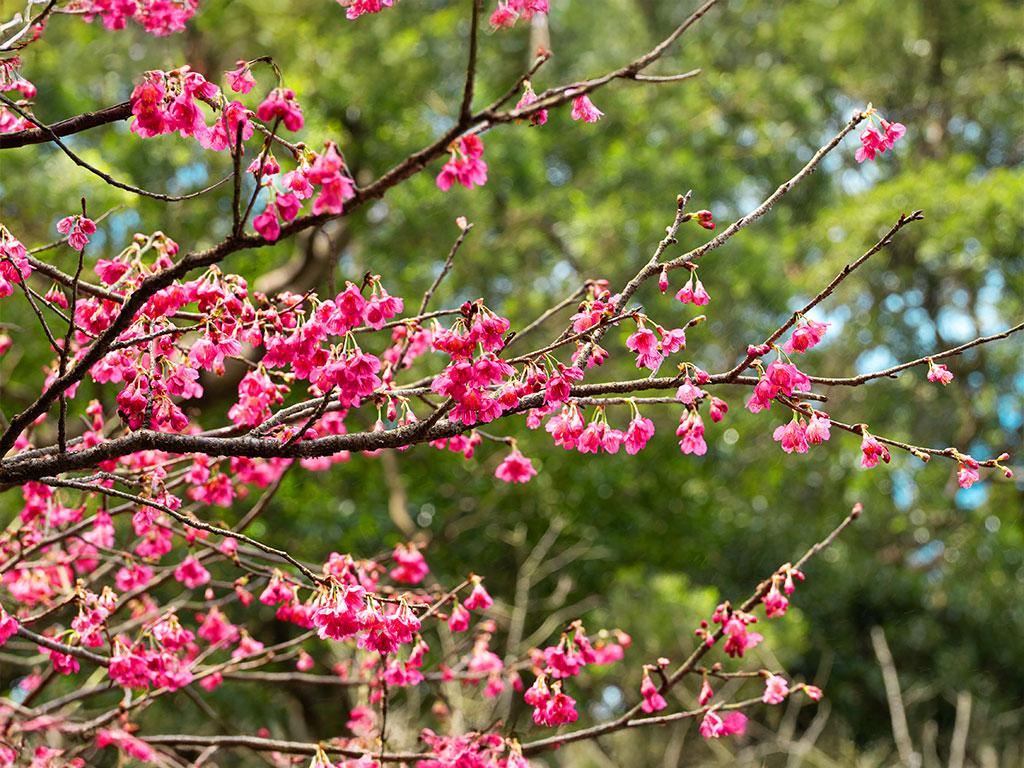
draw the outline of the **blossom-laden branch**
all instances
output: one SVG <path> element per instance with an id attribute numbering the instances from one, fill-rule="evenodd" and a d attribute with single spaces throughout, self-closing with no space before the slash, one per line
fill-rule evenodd
<path id="1" fill-rule="evenodd" d="M 461 119 L 432 144 L 412 154 L 368 186 L 353 191 L 343 210 L 325 213 L 315 212 L 286 223 L 272 240 L 257 236 L 234 233 L 219 244 L 203 251 L 189 253 L 174 265 L 150 276 L 132 293 L 106 332 L 68 373 L 60 377 L 27 409 L 13 418 L 8 428 L 0 438 L 0 457 L 10 450 L 22 429 L 48 410 L 49 405 L 83 378 L 121 333 L 130 325 L 139 309 L 154 295 L 191 271 L 217 263 L 233 253 L 246 248 L 259 247 L 282 237 L 289 237 L 339 216 L 348 214 L 364 203 L 381 197 L 387 190 L 421 171 L 433 160 L 442 155 L 453 141 L 474 124 L 492 125 L 511 120 L 506 113 L 493 113 L 485 109 L 483 113 Z M 710 0 L 653 49 L 617 72 L 635 74 L 658 59 L 670 45 L 711 8 L 718 0 Z M 612 73 L 587 86 L 588 92 L 623 75 Z M 73 155 L 57 137 L 51 139 L 75 160 Z M 27 118 L 41 129 L 46 127 L 33 118 Z M 467 93 L 472 84 L 467 75 Z M 102 172 L 89 168 L 103 177 Z"/>
<path id="2" fill-rule="evenodd" d="M 556 727 L 578 720 L 570 682 L 584 666 L 616 663 L 630 640 L 620 629 L 591 636 L 574 620 L 547 649 L 509 649 L 504 660 L 490 649 L 499 625 L 487 612 L 495 602 L 474 573 L 450 590 L 426 581 L 429 569 L 417 543 L 402 544 L 370 560 L 333 552 L 325 563 L 309 563 L 243 532 L 264 510 L 296 459 L 314 472 L 361 453 L 426 444 L 470 456 L 482 439 L 512 448 L 494 474 L 506 482 L 527 482 L 537 473 L 512 436 L 484 432 L 482 425 L 523 416 L 532 429 L 544 424 L 557 446 L 586 453 L 642 451 L 656 429 L 638 408 L 677 403 L 682 412 L 676 435 L 683 453 L 705 453 L 703 410 L 719 422 L 729 405 L 708 390 L 733 385 L 753 390 L 746 408 L 756 413 L 778 404 L 793 411 L 793 422 L 775 430 L 784 450 L 803 452 L 835 427 L 861 436 L 864 467 L 890 460 L 886 445 L 959 462 L 961 486 L 975 481 L 978 466 L 1002 467 L 999 459 L 976 460 L 954 449 L 929 449 L 870 434 L 867 425 L 836 421 L 809 405 L 826 399 L 811 386 L 857 385 L 927 362 L 930 380 L 946 383 L 953 374 L 933 361 L 1006 337 L 1024 326 L 880 372 L 847 379 L 820 379 L 800 371 L 789 357 L 817 344 L 827 327 L 804 316 L 921 212 L 902 217 L 887 235 L 729 371 L 710 375 L 692 354 L 665 377 L 657 374 L 707 315 L 671 329 L 659 324 L 656 309 L 627 306 L 655 275 L 663 293 L 675 269 L 690 273 L 676 299 L 702 308 L 711 300 L 697 276 L 698 260 L 765 214 L 866 119 L 856 160 L 875 159 L 906 132 L 870 107 L 859 112 L 792 177 L 720 234 L 680 257 L 666 257 L 684 223 L 715 229 L 710 210 L 687 211 L 693 193 L 677 196 L 674 219 L 646 265 L 615 294 L 603 280 L 591 280 L 521 330 L 520 339 L 577 303 L 569 325 L 552 340 L 513 358 L 511 324 L 479 299 L 451 309 L 425 311 L 472 226 L 459 218 L 460 234 L 414 316 L 403 317 L 404 299 L 387 293 L 382 276 L 369 273 L 334 296 L 249 293 L 247 281 L 216 266 L 232 253 L 268 245 L 344 216 L 445 157 L 436 186 L 479 186 L 488 179 L 481 134 L 524 118 L 539 127 L 550 109 L 572 102 L 572 119 L 593 122 L 603 116 L 588 96 L 612 81 L 677 83 L 698 73 L 649 77 L 644 71 L 717 2 L 707 1 L 650 52 L 600 77 L 534 92 L 529 80 L 550 56 L 541 50 L 528 70 L 499 100 L 474 113 L 481 1 L 471 0 L 468 60 L 457 117 L 450 129 L 364 187 L 356 184 L 336 143 L 319 153 L 277 135 L 304 127 L 301 106 L 270 57 L 241 61 L 226 79 L 242 95 L 256 86 L 250 68 L 270 64 L 278 82 L 254 114 L 190 68 L 148 72 L 127 105 L 141 138 L 175 131 L 233 155 L 231 234 L 210 248 L 185 253 L 165 234 L 139 235 L 115 258 L 97 260 L 101 286 L 82 282 L 85 246 L 96 225 L 83 211 L 57 225 L 68 237 L 34 251 L 67 245 L 80 252 L 76 275 L 67 275 L 32 255 L 0 224 L 0 299 L 20 284 L 59 359 L 36 401 L 11 419 L 0 441 L 0 484 L 21 488 L 24 509 L 0 536 L 0 571 L 15 608 L 0 608 L 0 643 L 32 641 L 54 666 L 45 679 L 25 675 L 25 703 L 0 710 L 0 727 L 31 716 L 40 730 L 91 738 L 135 756 L 157 759 L 152 745 L 214 750 L 238 747 L 310 756 L 325 767 L 330 752 L 371 764 L 480 755 L 480 765 L 523 768 L 527 756 L 610 732 L 701 716 L 700 733 L 710 739 L 744 731 L 743 708 L 780 702 L 796 690 L 818 699 L 820 690 L 770 671 L 729 673 L 697 666 L 716 644 L 732 658 L 760 643 L 752 612 L 763 602 L 767 619 L 783 615 L 807 560 L 828 545 L 860 514 L 860 507 L 801 559 L 778 569 L 737 608 L 726 601 L 696 631 L 699 647 L 673 672 L 667 659 L 643 666 L 639 702 L 606 723 L 521 744 L 492 726 L 485 733 L 440 736 L 424 730 L 422 752 L 388 752 L 388 714 L 401 689 L 456 680 L 496 697 L 530 668 L 536 678 L 524 697 L 538 726 Z M 246 736 L 136 735 L 114 728 L 176 690 L 200 705 L 193 685 L 210 689 L 233 682 L 345 684 L 381 707 L 353 709 L 349 737 L 315 744 Z M 126 116 L 123 105 L 46 127 L 15 101 L 0 95 L 24 127 L 0 147 L 53 142 L 75 162 L 116 187 L 168 202 L 175 199 L 126 185 L 81 160 L 59 138 Z M 201 397 L 200 372 L 223 376 L 228 359 L 247 369 L 226 425 L 200 433 L 182 406 Z M 97 400 L 85 407 L 83 435 L 69 438 L 65 402 L 88 381 L 119 384 L 116 425 Z M 255 599 L 302 632 L 269 648 L 231 618 Z M 612 355 L 600 343 L 622 323 L 632 331 L 625 343 L 645 377 L 581 383 Z M 32 707 L 32 700 L 58 675 L 77 673 L 80 660 L 104 668 L 108 679 Z M 28 283 L 34 270 L 71 289 L 70 306 L 58 288 L 41 299 L 69 325 L 63 344 L 49 329 Z M 201 505 L 229 507 L 247 485 L 268 489 L 235 527 L 200 519 Z M 717 702 L 707 679 L 759 677 L 766 681 L 761 698 Z M 665 714 L 666 694 L 690 674 L 703 676 L 698 709 Z M 548 10 L 546 0 L 500 0 L 490 23 L 500 27 Z M 155 35 L 188 21 L 195 3 L 184 0 L 157 24 L 144 0 L 132 12 Z M 255 188 L 242 207 L 242 144 L 259 132 L 266 138 L 251 167 Z M 313 634 L 348 658 L 330 674 L 313 674 Z M 33 447 L 53 404 L 60 403 L 56 445 Z M 125 692 L 120 705 L 87 713 L 82 704 L 113 689 Z M 372 429 L 348 433 L 344 418 L 358 409 L 377 414 Z M 415 359 L 446 360 L 421 381 L 404 381 Z M 346 2 L 349 19 L 381 10 L 392 2 Z M 379 355 L 363 351 L 360 340 L 390 331 L 390 345 Z M 610 408 L 631 409 L 625 431 L 608 423 Z M 297 168 L 282 174 L 271 149 L 290 152 Z M 248 234 L 245 224 L 262 195 L 268 203 Z M 117 27 L 107 9 L 75 8 Z M 209 127 L 195 99 L 220 113 Z M 181 620 L 200 593 L 203 613 Z M 637 397 L 641 392 L 675 390 L 674 397 Z M 15 760 L 15 748 L 2 743 L 0 759 Z M 287 661 L 298 671 L 260 670 Z M 180 594 L 159 604 L 174 581 Z M 303 201 L 314 197 L 311 213 L 299 216 Z M 579 409 L 594 406 L 589 424 Z M 178 546 L 180 561 L 163 561 Z M 15 66 L 4 62 L 5 84 Z M 515 108 L 504 107 L 523 88 Z M 794 325 L 792 339 L 775 344 Z M 431 409 L 422 421 L 412 409 Z"/>

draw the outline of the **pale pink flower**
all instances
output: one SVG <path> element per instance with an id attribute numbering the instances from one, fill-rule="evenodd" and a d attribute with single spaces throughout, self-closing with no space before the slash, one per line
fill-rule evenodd
<path id="1" fill-rule="evenodd" d="M 778 704 L 784 701 L 789 692 L 788 682 L 780 676 L 776 675 L 771 675 L 767 677 L 765 682 L 766 686 L 765 691 L 762 697 L 762 701 L 769 704 Z"/>

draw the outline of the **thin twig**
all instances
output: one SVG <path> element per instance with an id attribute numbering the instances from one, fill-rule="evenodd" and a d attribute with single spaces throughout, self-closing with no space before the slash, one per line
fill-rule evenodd
<path id="1" fill-rule="evenodd" d="M 194 198 L 213 190 L 229 180 L 232 176 L 227 176 L 214 184 L 200 191 L 180 196 L 170 196 L 159 193 L 155 193 L 119 181 L 85 161 L 67 147 L 56 134 L 30 114 L 24 111 L 13 101 L 0 92 L 0 99 L 5 105 L 49 134 L 51 140 L 77 165 L 89 171 L 110 185 L 135 194 L 166 202 L 177 202 Z"/>

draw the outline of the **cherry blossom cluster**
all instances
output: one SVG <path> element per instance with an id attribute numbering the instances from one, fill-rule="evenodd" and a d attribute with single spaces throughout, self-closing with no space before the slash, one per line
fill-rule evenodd
<path id="1" fill-rule="evenodd" d="M 892 149 L 896 141 L 905 135 L 906 129 L 904 125 L 897 122 L 891 123 L 880 117 L 870 103 L 864 113 L 873 123 L 860 134 L 861 147 L 856 150 L 855 157 L 858 163 L 875 159 L 876 155 L 884 154 L 885 150 Z"/>
<path id="2" fill-rule="evenodd" d="M 21 63 L 19 56 L 13 56 L 6 58 L 0 58 L 0 92 L 17 92 L 21 97 L 20 101 L 22 106 L 28 109 L 29 105 L 25 100 L 33 98 L 37 92 L 36 87 L 29 81 L 20 75 L 19 71 Z M 35 127 L 30 120 L 10 110 L 5 106 L 0 106 L 0 133 L 11 133 L 31 129 Z"/>
<path id="3" fill-rule="evenodd" d="M 132 19 L 141 24 L 147 32 L 157 37 L 164 36 L 184 30 L 186 24 L 195 14 L 198 7 L 198 0 L 73 0 L 70 10 L 79 13 L 86 22 L 91 22 L 94 18 L 99 17 L 104 27 L 110 30 L 120 30 L 125 28 L 128 19 Z"/>
<path id="4" fill-rule="evenodd" d="M 490 17 L 490 24 L 492 28 L 507 27 L 513 27 L 518 20 L 529 21 L 535 13 L 549 13 L 548 0 L 498 0 L 497 6 Z"/>
<path id="5" fill-rule="evenodd" d="M 578 676 L 586 665 L 606 665 L 622 659 L 624 651 L 631 641 L 628 635 L 617 630 L 614 640 L 602 638 L 592 645 L 585 632 L 581 621 L 576 620 L 563 632 L 557 645 L 547 647 L 534 653 L 533 665 L 536 678 L 534 683 L 524 694 L 525 702 L 534 707 L 533 720 L 537 725 L 555 726 L 577 721 L 578 714 L 575 708 L 577 701 L 562 690 L 567 679 Z"/>
<path id="6" fill-rule="evenodd" d="M 31 275 L 32 269 L 26 258 L 27 254 L 25 246 L 0 222 L 0 298 L 9 297 L 14 291 L 14 285 L 20 284 Z"/>
<path id="7" fill-rule="evenodd" d="M 636 323 L 623 345 L 653 377 L 669 357 L 686 349 L 686 328 L 665 328 L 626 304 L 647 277 L 667 293 L 671 269 L 686 268 L 689 280 L 674 296 L 680 303 L 707 307 L 711 298 L 696 273 L 701 251 L 661 261 L 683 221 L 714 231 L 712 211 L 683 212 L 690 197 L 679 196 L 677 217 L 651 263 L 618 295 L 602 280 L 589 281 L 564 333 L 554 343 L 514 359 L 506 356 L 511 322 L 477 299 L 455 309 L 404 318 L 405 300 L 386 291 L 381 276 L 369 273 L 330 297 L 313 292 L 266 295 L 208 260 L 198 270 L 166 233 L 136 234 L 126 248 L 88 262 L 100 286 L 63 277 L 41 297 L 27 288 L 34 269 L 24 245 L 0 223 L 0 299 L 24 287 L 27 298 L 66 312 L 67 342 L 60 343 L 42 319 L 55 358 L 43 369 L 43 399 L 60 400 L 56 446 L 45 445 L 52 418 L 45 407 L 10 431 L 14 453 L 8 462 L 88 459 L 80 452 L 142 437 L 131 449 L 106 453 L 85 470 L 36 475 L 22 483 L 19 519 L 0 534 L 0 645 L 36 647 L 53 675 L 34 666 L 17 684 L 23 692 L 37 691 L 59 675 L 83 680 L 92 668 L 124 694 L 121 705 L 93 721 L 89 735 L 96 750 L 115 748 L 123 758 L 160 765 L 164 757 L 131 723 L 138 705 L 197 683 L 208 691 L 273 660 L 307 674 L 320 667 L 359 692 L 347 726 L 353 737 L 316 745 L 315 768 L 370 768 L 384 761 L 388 696 L 424 683 L 458 681 L 490 700 L 510 689 L 521 692 L 537 726 L 559 727 L 582 718 L 572 688 L 584 668 L 622 661 L 631 638 L 619 630 L 588 636 L 580 620 L 568 625 L 553 645 L 502 658 L 495 602 L 475 573 L 449 592 L 426 582 L 430 569 L 419 544 L 403 542 L 373 561 L 333 551 L 318 569 L 245 534 L 245 521 L 233 530 L 209 519 L 257 491 L 268 500 L 295 459 L 308 471 L 353 459 L 348 449 L 323 456 L 314 441 L 347 434 L 357 408 L 376 420 L 358 445 L 364 458 L 377 455 L 399 429 L 412 436 L 398 450 L 422 441 L 470 459 L 485 438 L 511 447 L 493 473 L 506 483 L 527 483 L 538 471 L 511 437 L 496 437 L 474 428 L 514 414 L 550 434 L 558 447 L 590 454 L 638 453 L 654 438 L 655 421 L 640 414 L 637 398 L 579 398 L 583 377 L 612 356 L 599 342 L 619 321 Z M 130 97 L 131 131 L 141 138 L 177 133 L 215 151 L 229 151 L 240 174 L 244 145 L 258 131 L 267 137 L 244 171 L 255 187 L 247 208 L 235 186 L 233 232 L 222 244 L 227 252 L 254 240 L 241 234 L 258 202 L 252 228 L 270 243 L 306 228 L 298 213 L 310 199 L 312 214 L 338 216 L 389 188 L 385 183 L 360 197 L 338 145 L 328 140 L 320 153 L 275 135 L 304 129 L 303 108 L 270 59 L 240 60 L 224 79 L 231 90 L 244 96 L 257 86 L 253 65 L 269 62 L 278 81 L 253 111 L 188 66 L 147 72 Z M 691 361 L 679 363 L 677 376 L 655 382 L 683 406 L 676 434 L 683 454 L 707 453 L 702 405 L 715 423 L 725 418 L 729 404 L 707 391 L 719 383 L 754 383 L 738 375 L 749 367 L 758 373 L 747 407 L 754 414 L 778 404 L 793 410 L 793 419 L 773 432 L 785 453 L 805 453 L 837 427 L 860 435 L 863 467 L 890 461 L 889 447 L 908 447 L 870 434 L 867 425 L 845 425 L 806 405 L 813 381 L 790 360 L 820 343 L 829 326 L 798 313 L 771 338 L 796 325 L 788 341 L 752 346 L 734 374 L 714 377 Z M 738 609 L 726 600 L 698 627 L 696 660 L 716 646 L 736 660 L 763 641 L 754 612 L 761 602 L 768 620 L 785 615 L 804 560 L 781 567 Z M 686 674 L 703 674 L 697 714 L 705 739 L 745 733 L 747 717 L 713 692 L 708 677 L 728 677 L 719 664 L 702 672 L 688 662 L 670 676 L 666 658 L 639 668 L 639 698 L 627 718 L 668 709 L 667 693 Z M 481 134 L 495 125 L 485 113 L 468 120 L 472 79 L 467 79 L 467 102 L 455 130 L 399 168 L 408 175 L 442 159 L 436 187 L 475 189 L 489 179 Z M 526 748 L 495 724 L 485 733 L 442 735 L 423 729 L 420 768 L 527 768 Z M 196 0 L 76 0 L 66 9 L 117 30 L 133 17 L 155 36 L 179 30 L 196 11 Z M 537 94 L 525 75 L 507 95 L 523 90 L 515 109 L 535 127 L 547 123 L 549 106 L 571 103 L 571 120 L 596 123 L 604 114 L 589 99 L 598 81 L 576 82 Z M 225 376 L 229 359 L 246 368 L 227 411 L 230 426 L 205 432 L 195 411 L 211 376 Z M 18 58 L 0 59 L 0 90 L 22 96 L 18 109 L 0 109 L 0 131 L 11 133 L 35 126 L 18 112 L 36 88 L 19 74 Z M 869 106 L 846 130 L 869 118 L 856 160 L 875 159 L 906 133 L 902 124 L 886 122 Z M 547 0 L 498 0 L 490 26 L 507 27 L 549 10 Z M 762 703 L 776 706 L 798 690 L 817 700 L 821 690 L 763 669 Z M 56 228 L 79 259 L 98 225 L 84 213 L 60 218 Z M 61 717 L 40 716 L 21 729 L 49 743 L 80 726 Z M 274 645 L 244 618 L 253 603 L 274 608 L 276 636 L 293 638 Z M 228 432 L 242 436 L 247 449 L 218 453 L 189 449 L 189 439 L 216 439 Z M 114 386 L 117 415 L 76 395 L 82 383 Z M 979 480 L 982 462 L 947 448 L 964 488 Z M 87 764 L 47 745 L 32 753 L 33 767 Z M 350 20 L 392 6 L 394 0 L 338 0 Z M 199 611 L 160 601 L 162 584 L 203 605 Z M 399 376 L 431 352 L 443 357 L 420 362 L 428 373 L 418 384 L 404 385 Z M 0 765 L 29 759 L 27 740 L 20 751 L 0 742 Z M 609 424 L 609 407 L 629 405 L 631 419 L 622 431 Z M 433 410 L 428 423 L 415 426 L 412 399 L 421 396 Z M 642 392 L 649 380 L 610 384 L 603 394 Z M 953 374 L 927 357 L 928 380 L 946 385 Z M 295 166 L 284 172 L 272 149 L 286 147 Z M 21 712 L 0 705 L 3 731 Z M 710 250 L 740 228 L 741 220 L 706 245 Z M 82 426 L 68 436 L 67 404 Z M 359 757 L 331 762 L 333 747 Z M 465 641 L 448 652 L 445 632 Z M 172 269 L 179 279 L 145 281 Z M 460 216 L 460 242 L 471 226 Z M 0 355 L 13 342 L 0 333 Z M 86 359 L 88 372 L 68 375 Z M 125 304 L 142 307 L 122 319 Z M 435 318 L 456 315 L 448 327 Z"/>

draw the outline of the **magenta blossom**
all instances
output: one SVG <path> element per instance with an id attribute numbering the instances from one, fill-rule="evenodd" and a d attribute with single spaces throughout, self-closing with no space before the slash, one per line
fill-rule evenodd
<path id="1" fill-rule="evenodd" d="M 481 186 L 487 182 L 487 165 L 482 159 L 484 147 L 479 138 L 473 134 L 468 134 L 454 141 L 450 146 L 451 155 L 436 179 L 437 187 L 446 192 L 454 182 L 458 182 L 468 189 L 472 189 L 474 185 Z"/>
<path id="2" fill-rule="evenodd" d="M 583 94 L 573 99 L 573 103 L 571 115 L 573 120 L 582 120 L 589 123 L 597 121 L 605 114 L 595 107 L 586 94 Z"/>
<path id="3" fill-rule="evenodd" d="M 269 122 L 276 118 L 281 118 L 287 130 L 295 132 L 301 129 L 305 125 L 301 107 L 297 101 L 294 90 L 284 88 L 274 88 L 257 109 L 257 117 L 264 122 Z"/>
<path id="4" fill-rule="evenodd" d="M 516 109 L 522 109 L 537 101 L 537 97 L 528 79 L 524 84 L 524 93 L 516 105 Z M 531 126 L 537 126 L 542 125 L 548 120 L 548 112 L 545 108 L 534 112 L 530 116 Z"/>
<path id="5" fill-rule="evenodd" d="M 509 483 L 527 483 L 531 477 L 537 474 L 529 458 L 525 457 L 517 448 L 510 453 L 495 470 L 495 477 Z"/>
<path id="6" fill-rule="evenodd" d="M 886 463 L 890 463 L 890 454 L 887 448 L 868 432 L 866 428 L 862 428 L 862 433 L 863 437 L 862 442 L 861 449 L 863 453 L 862 460 L 862 467 L 867 468 L 875 467 L 880 459 Z"/>
<path id="7" fill-rule="evenodd" d="M 243 94 L 248 94 L 257 83 L 251 73 L 248 62 L 244 60 L 240 60 L 236 62 L 237 69 L 231 71 L 225 72 L 225 76 L 231 89 L 236 92 Z"/>
<path id="8" fill-rule="evenodd" d="M 944 386 L 953 380 L 954 376 L 944 364 L 935 364 L 929 359 L 929 369 L 927 375 L 928 382 L 939 383 Z"/>
<path id="9" fill-rule="evenodd" d="M 90 219 L 81 215 L 73 215 L 61 219 L 57 225 L 58 232 L 67 235 L 68 243 L 74 250 L 82 251 L 89 242 L 88 236 L 96 232 L 96 224 Z"/>

